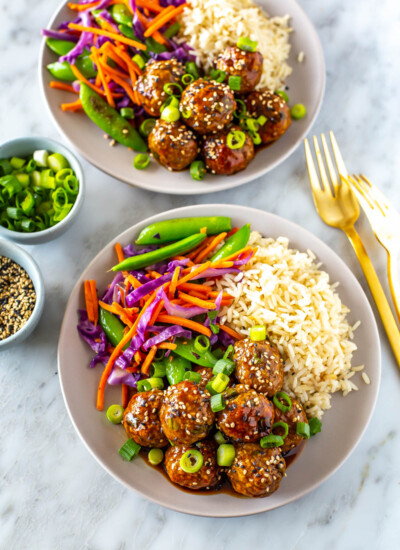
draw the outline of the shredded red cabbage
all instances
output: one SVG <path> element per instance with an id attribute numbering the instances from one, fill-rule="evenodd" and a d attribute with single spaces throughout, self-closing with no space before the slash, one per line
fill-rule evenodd
<path id="1" fill-rule="evenodd" d="M 192 280 L 195 280 L 205 278 L 218 277 L 226 274 L 235 273 L 237 274 L 242 272 L 238 269 L 233 267 L 229 268 L 210 268 L 199 274 L 195 276 Z"/>
<path id="2" fill-rule="evenodd" d="M 189 319 L 197 315 L 207 313 L 208 310 L 199 306 L 186 307 L 180 306 L 176 304 L 172 304 L 168 298 L 165 292 L 163 290 L 162 298 L 164 301 L 164 306 L 167 311 L 169 315 L 178 316 L 184 318 Z"/>
<path id="3" fill-rule="evenodd" d="M 64 40 L 72 42 L 78 42 L 78 36 L 67 33 L 64 33 L 56 31 L 46 29 L 42 29 L 41 34 L 42 32 L 42 35 L 49 38 L 53 38 L 59 40 Z"/>
<path id="4" fill-rule="evenodd" d="M 126 303 L 128 307 L 133 307 L 140 299 L 145 297 L 146 295 L 155 290 L 164 284 L 172 279 L 172 274 L 168 273 L 158 278 L 144 284 L 140 287 L 136 289 L 129 293 L 126 297 Z"/>
<path id="5" fill-rule="evenodd" d="M 85 310 L 79 310 L 79 321 L 77 327 L 78 332 L 83 340 L 88 344 L 95 353 L 103 353 L 106 351 L 107 343 L 106 337 L 104 332 L 100 325 L 96 325 L 88 320 L 87 314 Z"/>
<path id="6" fill-rule="evenodd" d="M 222 346 L 226 348 L 230 346 L 228 345 L 233 345 L 235 344 L 235 340 L 228 334 L 225 331 L 221 330 L 220 331 L 218 335 L 219 339 L 219 341 Z"/>
<path id="7" fill-rule="evenodd" d="M 97 15 L 109 23 L 112 28 L 113 28 L 115 32 L 119 34 L 120 32 L 117 25 L 116 25 L 114 20 L 110 13 L 104 9 Z M 95 10 L 100 9 L 101 9 L 98 5 Z M 103 0 L 107 1 L 107 5 L 111 0 Z"/>
<path id="8" fill-rule="evenodd" d="M 238 258 L 235 260 L 234 261 L 234 266 L 236 267 L 244 265 L 250 260 L 253 255 L 253 254 L 252 250 L 247 256 L 243 257 L 243 254 L 240 254 Z"/>
<path id="9" fill-rule="evenodd" d="M 101 299 L 104 303 L 110 304 L 112 303 L 113 295 L 115 286 L 123 281 L 124 279 L 122 272 L 118 272 L 116 276 L 113 279 L 111 283 L 109 288 L 106 291 Z"/>
<path id="10" fill-rule="evenodd" d="M 111 385 L 119 385 L 124 384 L 133 388 L 136 388 L 136 383 L 141 377 L 140 373 L 130 373 L 115 366 L 114 367 L 109 376 L 107 382 Z"/>
<path id="11" fill-rule="evenodd" d="M 147 340 L 143 345 L 143 349 L 147 351 L 153 346 L 165 341 L 174 336 L 178 336 L 189 339 L 192 339 L 192 332 L 178 325 L 172 325 L 170 326 L 164 329 L 164 330 L 155 336 Z"/>
<path id="12" fill-rule="evenodd" d="M 86 32 L 82 32 L 77 43 L 73 49 L 65 55 L 60 57 L 59 60 L 61 62 L 68 61 L 71 65 L 75 63 L 77 57 L 83 53 L 86 48 L 90 49 L 93 44 L 93 34 Z M 91 15 L 86 12 L 81 12 L 81 18 L 82 24 L 87 27 L 91 26 Z"/>
<path id="13" fill-rule="evenodd" d="M 94 368 L 99 363 L 103 364 L 103 366 L 106 366 L 110 357 L 110 354 L 106 353 L 97 353 L 92 359 L 89 365 L 90 368 Z"/>

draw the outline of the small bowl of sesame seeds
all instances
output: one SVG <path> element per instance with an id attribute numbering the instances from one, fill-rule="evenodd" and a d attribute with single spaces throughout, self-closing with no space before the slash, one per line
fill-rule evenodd
<path id="1" fill-rule="evenodd" d="M 30 335 L 36 326 L 42 314 L 44 303 L 44 283 L 39 267 L 33 258 L 25 251 L 13 243 L 0 238 L 0 352 L 22 341 Z"/>

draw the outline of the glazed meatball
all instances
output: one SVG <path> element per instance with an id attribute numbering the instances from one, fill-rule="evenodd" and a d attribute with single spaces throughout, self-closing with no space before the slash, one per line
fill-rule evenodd
<path id="1" fill-rule="evenodd" d="M 190 445 L 206 437 L 212 426 L 214 421 L 214 414 L 211 409 L 210 398 L 198 385 L 190 381 L 186 380 L 169 387 L 164 393 L 164 401 L 160 412 L 160 416 L 162 428 L 165 435 L 173 444 Z"/>
<path id="2" fill-rule="evenodd" d="M 236 342 L 234 348 L 235 352 L 233 357 L 236 365 L 236 369 L 235 373 L 238 381 L 249 386 L 259 392 L 271 397 L 282 388 L 284 379 L 284 364 L 277 348 L 268 341 L 260 341 L 256 342 L 248 338 Z"/>
<path id="3" fill-rule="evenodd" d="M 239 93 L 247 93 L 253 91 L 261 79 L 263 67 L 263 55 L 259 52 L 249 52 L 242 50 L 235 46 L 227 48 L 227 49 L 217 57 L 216 64 L 216 68 L 227 73 L 227 79 L 230 76 L 237 76 L 241 78 L 240 88 Z"/>
<path id="4" fill-rule="evenodd" d="M 238 131 L 244 133 L 242 129 L 238 126 L 233 125 L 214 135 L 210 135 L 205 137 L 202 148 L 202 154 L 207 168 L 212 174 L 230 175 L 246 168 L 248 164 L 254 157 L 254 146 L 250 137 L 245 132 L 245 141 L 242 147 L 235 149 L 230 148 L 227 144 L 227 137 L 231 132 Z"/>
<path id="5" fill-rule="evenodd" d="M 198 385 L 201 389 L 205 389 L 206 386 L 213 376 L 214 376 L 212 368 L 202 367 L 196 367 L 195 366 L 194 371 L 200 373 L 201 375 L 201 380 Z"/>
<path id="6" fill-rule="evenodd" d="M 235 446 L 236 454 L 234 461 L 227 473 L 232 486 L 235 491 L 246 496 L 253 497 L 265 497 L 271 495 L 279 488 L 280 482 L 285 473 L 286 465 L 279 448 L 262 449 L 259 444 L 255 443 L 240 444 Z"/>
<path id="7" fill-rule="evenodd" d="M 304 441 L 303 437 L 296 433 L 296 426 L 297 422 L 309 423 L 303 407 L 297 399 L 291 397 L 292 404 L 291 409 L 287 412 L 281 411 L 278 407 L 274 407 L 275 411 L 275 422 L 286 422 L 289 428 L 289 432 L 287 436 L 284 440 L 284 444 L 281 448 L 283 453 L 287 452 L 299 445 Z M 282 428 L 278 427 L 273 432 L 280 436 Z"/>
<path id="8" fill-rule="evenodd" d="M 217 427 L 229 438 L 239 442 L 254 442 L 269 434 L 274 420 L 274 409 L 272 403 L 264 396 L 258 393 L 251 389 L 227 400 L 225 409 L 217 413 Z"/>
<path id="9" fill-rule="evenodd" d="M 197 490 L 214 486 L 220 481 L 221 475 L 221 468 L 218 466 L 216 456 L 216 445 L 214 441 L 206 440 L 197 443 L 191 446 L 183 445 L 169 447 L 165 455 L 165 467 L 168 475 L 172 482 L 193 490 Z M 195 449 L 201 452 L 203 456 L 203 464 L 197 472 L 193 473 L 187 473 L 181 467 L 180 460 L 184 453 L 191 449 Z"/>
<path id="10" fill-rule="evenodd" d="M 159 416 L 159 412 L 163 401 L 163 391 L 156 389 L 145 392 L 136 393 L 131 399 L 124 412 L 123 422 L 127 435 L 140 445 L 148 447 L 163 447 L 168 444 L 168 440 L 163 433 Z"/>
<path id="11" fill-rule="evenodd" d="M 234 96 L 231 90 L 227 85 L 202 79 L 198 79 L 193 82 L 183 91 L 180 104 L 180 110 L 187 124 L 197 132 L 201 134 L 209 134 L 222 130 L 225 126 L 231 122 L 236 106 Z"/>
<path id="12" fill-rule="evenodd" d="M 275 141 L 283 135 L 291 124 L 291 120 L 290 109 L 288 105 L 280 96 L 266 90 L 261 92 L 253 92 L 249 94 L 245 100 L 247 111 L 250 117 L 257 118 L 262 115 L 267 118 L 265 124 L 260 127 L 258 132 L 264 145 Z"/>
<path id="13" fill-rule="evenodd" d="M 159 163 L 168 169 L 176 171 L 185 169 L 197 156 L 199 150 L 195 134 L 183 124 L 179 122 L 168 122 L 159 118 L 149 136 L 148 144 L 152 155 Z"/>
<path id="14" fill-rule="evenodd" d="M 160 117 L 160 108 L 169 96 L 164 90 L 165 84 L 172 83 L 181 84 L 181 78 L 185 72 L 184 68 L 180 62 L 175 59 L 161 61 L 152 61 L 148 62 L 143 73 L 138 79 L 135 85 L 135 89 L 139 95 L 141 104 L 143 105 L 145 111 L 152 116 Z"/>

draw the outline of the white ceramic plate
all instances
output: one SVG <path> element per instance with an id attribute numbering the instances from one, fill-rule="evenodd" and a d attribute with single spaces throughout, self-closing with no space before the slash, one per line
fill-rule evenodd
<path id="1" fill-rule="evenodd" d="M 131 185 L 158 192 L 185 195 L 215 192 L 238 186 L 263 175 L 279 164 L 293 152 L 309 131 L 318 113 L 322 101 L 325 83 L 325 69 L 322 48 L 317 34 L 311 22 L 296 0 L 259 0 L 259 4 L 272 16 L 291 15 L 291 25 L 294 31 L 291 35 L 291 51 L 289 63 L 293 68 L 293 74 L 287 79 L 288 93 L 292 103 L 303 103 L 307 108 L 307 116 L 299 121 L 294 121 L 286 134 L 274 144 L 258 153 L 255 158 L 245 170 L 229 177 L 208 175 L 204 180 L 199 182 L 192 180 L 188 171 L 170 173 L 154 161 L 146 170 L 140 171 L 133 169 L 133 152 L 122 146 L 110 147 L 101 130 L 95 126 L 83 113 L 72 113 L 60 111 L 60 103 L 71 101 L 71 93 L 49 88 L 49 81 L 53 79 L 45 67 L 57 58 L 46 46 L 43 39 L 39 61 L 39 77 L 43 95 L 51 116 L 58 129 L 64 136 L 89 162 L 110 175 Z M 61 22 L 73 18 L 73 13 L 64 3 L 57 10 L 47 27 L 55 29 Z M 297 63 L 297 55 L 304 51 L 305 57 L 302 63 Z"/>
<path id="2" fill-rule="evenodd" d="M 178 511 L 204 516 L 224 517 L 249 515 L 273 509 L 297 499 L 314 489 L 337 470 L 354 449 L 365 430 L 373 411 L 378 392 L 380 379 L 380 345 L 374 317 L 367 299 L 354 275 L 337 255 L 321 241 L 301 227 L 275 215 L 247 207 L 220 204 L 185 207 L 169 211 L 149 218 L 125 231 L 106 246 L 85 269 L 73 290 L 67 306 L 61 330 L 58 351 L 59 374 L 64 399 L 74 426 L 91 453 L 108 472 L 123 484 L 156 503 Z M 291 246 L 303 251 L 312 249 L 334 281 L 340 281 L 339 293 L 342 300 L 351 310 L 349 317 L 351 323 L 361 320 L 361 325 L 356 332 L 355 341 L 358 347 L 353 364 L 365 364 L 365 371 L 371 379 L 371 385 L 366 385 L 359 379 L 360 389 L 344 398 L 337 393 L 332 400 L 332 408 L 324 415 L 322 432 L 308 442 L 303 452 L 290 468 L 278 491 L 268 498 L 260 499 L 236 498 L 224 493 L 205 495 L 190 494 L 180 490 L 167 481 L 162 475 L 139 458 L 130 463 L 121 459 L 117 451 L 126 439 L 123 427 L 116 427 L 110 424 L 105 414 L 96 410 L 95 403 L 96 390 L 102 370 L 99 365 L 94 371 L 88 367 L 93 352 L 79 337 L 76 329 L 78 309 L 83 307 L 82 284 L 85 279 L 95 279 L 100 289 L 106 287 L 111 275 L 106 273 L 115 260 L 114 243 L 126 244 L 133 241 L 143 227 L 156 221 L 177 217 L 223 215 L 232 216 L 233 224 L 240 226 L 251 221 L 252 227 L 264 235 L 273 237 L 284 236 L 289 238 Z M 120 388 L 107 386 L 105 409 L 111 404 L 120 401 Z"/>

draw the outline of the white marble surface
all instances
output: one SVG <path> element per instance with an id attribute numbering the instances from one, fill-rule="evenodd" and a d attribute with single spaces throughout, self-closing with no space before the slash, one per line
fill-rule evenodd
<path id="1" fill-rule="evenodd" d="M 366 289 L 362 273 L 344 234 L 324 225 L 314 211 L 302 151 L 300 147 L 288 161 L 265 177 L 229 193 L 189 198 L 159 195 L 133 189 L 106 176 L 84 162 L 88 190 L 82 213 L 71 230 L 56 241 L 28 249 L 40 263 L 45 279 L 47 294 L 45 312 L 35 333 L 20 347 L 0 354 L 0 549 L 78 549 L 105 550 L 175 548 L 220 550 L 265 547 L 292 550 L 315 549 L 346 550 L 400 548 L 400 445 L 399 424 L 400 375 L 381 327 L 383 375 L 376 411 L 363 439 L 345 465 L 322 486 L 298 502 L 266 514 L 240 519 L 215 520 L 182 515 L 154 505 L 119 485 L 91 457 L 74 431 L 63 403 L 57 375 L 57 340 L 64 308 L 76 278 L 94 255 L 114 236 L 143 217 L 174 207 L 193 203 L 224 202 L 254 206 L 288 217 L 318 235 L 342 256 Z M 400 206 L 398 121 L 399 117 L 398 87 L 400 82 L 398 61 L 400 2 L 391 0 L 352 2 L 344 0 L 300 1 L 318 29 L 326 56 L 327 74 L 326 97 L 314 130 L 319 131 L 334 129 L 350 170 L 365 172 Z M 1 23 L 0 44 L 0 140 L 32 134 L 48 135 L 60 139 L 41 100 L 37 78 L 37 61 L 41 29 L 57 5 L 53 0 L 0 2 Z M 385 276 L 386 258 L 363 219 L 358 226 L 383 280 Z"/>

